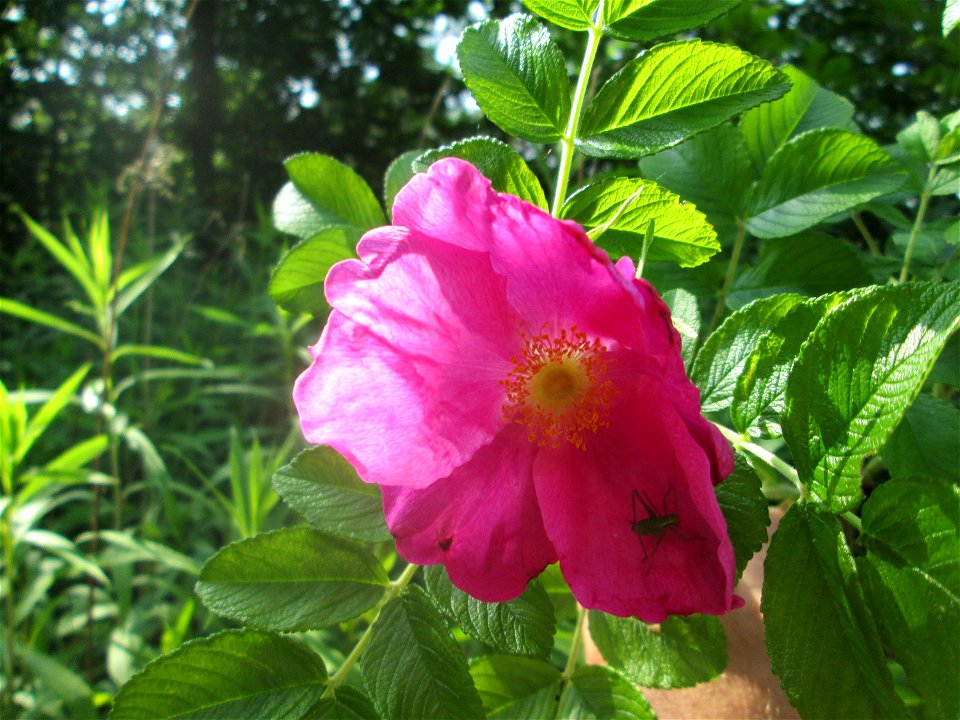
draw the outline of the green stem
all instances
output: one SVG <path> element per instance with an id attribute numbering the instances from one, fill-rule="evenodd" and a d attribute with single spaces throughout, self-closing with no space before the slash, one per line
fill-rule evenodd
<path id="1" fill-rule="evenodd" d="M 747 452 L 767 464 L 787 479 L 799 490 L 801 497 L 806 497 L 806 489 L 800 480 L 798 473 L 794 467 L 771 452 L 760 446 L 748 441 L 745 436 L 740 434 L 735 431 L 720 424 L 714 423 L 723 435 L 737 448 Z"/>
<path id="2" fill-rule="evenodd" d="M 329 678 L 322 698 L 334 697 L 336 688 L 343 683 L 371 640 L 375 623 L 384 606 L 399 595 L 405 589 L 419 569 L 419 565 L 409 564 L 398 579 L 390 583 L 383 597 L 374 609 L 375 615 L 359 640 L 336 673 Z"/>
<path id="3" fill-rule="evenodd" d="M 586 609 L 578 604 L 578 614 L 569 652 L 568 659 L 562 675 L 562 680 L 565 684 L 570 681 L 578 663 L 583 637 L 583 628 L 586 615 Z"/>
<path id="4" fill-rule="evenodd" d="M 565 201 L 582 111 L 590 81 L 591 73 L 602 35 L 598 27 L 591 26 L 588 30 L 588 40 L 565 131 L 559 142 L 561 151 L 555 192 L 551 212 L 556 217 Z M 602 16 L 602 1 L 597 13 L 597 17 Z"/>
<path id="5" fill-rule="evenodd" d="M 16 647 L 14 623 L 15 619 L 15 609 L 13 595 L 15 581 L 14 554 L 12 520 L 14 508 L 12 493 L 10 497 L 11 504 L 7 506 L 0 521 L 2 532 L 4 567 L 6 577 L 5 589 L 6 651 L 4 661 L 4 669 L 7 679 L 0 708 L 3 717 L 14 717 L 13 695 L 15 690 L 15 683 L 17 664 L 15 655 Z"/>
<path id="6" fill-rule="evenodd" d="M 849 511 L 845 511 L 841 516 L 856 529 L 858 533 L 862 533 L 862 527 L 861 518 Z"/>
<path id="7" fill-rule="evenodd" d="M 910 234 L 899 279 L 900 284 L 906 282 L 909 275 L 909 268 L 915 244 L 916 239 L 923 224 L 931 196 L 930 192 L 926 190 L 932 182 L 936 169 L 936 165 L 931 165 L 926 183 L 925 188 L 920 197 L 920 202 L 915 221 Z"/>
<path id="8" fill-rule="evenodd" d="M 861 234 L 870 251 L 871 255 L 875 257 L 883 256 L 876 240 L 872 235 L 863 220 L 859 211 L 854 210 L 850 212 L 851 218 Z"/>
<path id="9" fill-rule="evenodd" d="M 733 283 L 739 261 L 745 242 L 747 236 L 745 223 L 738 220 L 737 231 L 730 260 L 724 282 L 718 294 L 716 307 L 707 336 L 717 327 L 724 311 L 726 298 Z"/>

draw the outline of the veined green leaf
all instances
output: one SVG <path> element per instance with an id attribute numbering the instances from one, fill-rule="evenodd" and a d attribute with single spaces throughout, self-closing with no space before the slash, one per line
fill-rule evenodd
<path id="1" fill-rule="evenodd" d="M 825 127 L 856 130 L 856 126 L 853 121 L 854 107 L 848 100 L 822 87 L 806 74 L 793 66 L 787 65 L 781 68 L 793 84 L 789 92 L 779 99 L 746 112 L 741 119 L 739 126 L 754 165 L 759 172 L 773 153 L 790 138 L 809 130 Z"/>
<path id="2" fill-rule="evenodd" d="M 390 601 L 383 609 L 373 626 L 372 637 L 361 659 L 361 670 L 364 683 L 382 716 L 386 718 L 484 718 L 482 705 L 459 647 L 447 629 L 445 621 L 418 586 L 410 586 L 403 595 Z"/>
<path id="3" fill-rule="evenodd" d="M 797 295 L 778 295 L 753 302 L 729 316 L 706 341 L 696 357 L 690 377 L 700 389 L 702 409 L 707 412 L 720 410 L 730 406 L 737 382 L 750 356 L 763 336 L 773 329 L 784 315 L 803 299 Z"/>
<path id="4" fill-rule="evenodd" d="M 943 680 L 960 676 L 960 646 L 956 641 L 960 634 L 960 488 L 955 484 L 924 478 L 890 480 L 875 489 L 863 507 L 861 540 L 867 545 L 868 553 L 857 561 L 864 581 L 866 598 L 877 620 L 883 639 L 905 671 L 911 685 L 924 701 L 921 710 L 923 717 L 932 719 L 960 716 L 960 684 Z"/>
<path id="5" fill-rule="evenodd" d="M 601 0 L 524 0 L 523 4 L 532 12 L 549 21 L 561 27 L 577 31 L 586 31 L 592 24 L 594 14 Z"/>
<path id="6" fill-rule="evenodd" d="M 682 288 L 676 288 L 663 293 L 663 299 L 670 309 L 672 323 L 677 330 L 681 337 L 681 353 L 685 367 L 689 369 L 694 356 L 700 333 L 702 319 L 699 306 L 696 298 L 693 294 Z"/>
<path id="7" fill-rule="evenodd" d="M 853 560 L 836 519 L 820 512 L 806 504 L 798 504 L 791 508 L 781 521 L 769 547 L 765 563 L 762 603 L 767 648 L 773 669 L 792 702 L 803 717 L 818 718 L 854 717 L 899 718 L 907 716 L 906 709 L 895 693 L 878 633 L 864 599 Z"/>
<path id="8" fill-rule="evenodd" d="M 570 88 L 562 53 L 545 28 L 530 16 L 515 14 L 503 20 L 487 20 L 464 31 L 457 49 L 457 55 L 465 83 L 488 118 L 508 133 L 533 142 L 554 143 L 563 135 L 570 108 Z"/>
<path id="9" fill-rule="evenodd" d="M 34 308 L 18 301 L 5 297 L 0 299 L 0 312 L 7 314 L 82 338 L 100 347 L 101 341 L 97 335 L 82 327 L 52 314 Z"/>
<path id="10" fill-rule="evenodd" d="M 733 472 L 714 489 L 718 503 L 725 520 L 729 536 L 733 545 L 738 576 L 739 577 L 752 557 L 768 539 L 767 528 L 770 523 L 768 503 L 762 491 L 761 481 L 756 472 L 742 453 L 737 451 L 735 457 L 735 466 Z"/>
<path id="11" fill-rule="evenodd" d="M 334 696 L 321 699 L 307 715 L 308 720 L 379 720 L 376 710 L 371 700 L 364 694 L 355 688 L 347 685 L 337 686 L 336 692 Z"/>
<path id="12" fill-rule="evenodd" d="M 476 659 L 470 666 L 470 672 L 487 713 L 487 717 L 508 720 L 523 718 L 551 720 L 557 716 L 558 701 L 557 696 L 561 689 L 561 673 L 550 664 L 541 660 L 510 655 L 485 655 Z"/>
<path id="13" fill-rule="evenodd" d="M 319 446 L 307 449 L 275 473 L 273 483 L 278 494 L 307 521 L 320 530 L 349 539 L 361 541 L 390 541 L 391 536 L 385 525 L 379 487 L 360 480 L 352 466 L 330 447 Z"/>
<path id="14" fill-rule="evenodd" d="M 396 195 L 409 181 L 417 171 L 414 166 L 414 161 L 423 154 L 422 150 L 412 150 L 404 153 L 394 159 L 388 167 L 384 179 L 384 205 L 390 217 L 392 217 L 392 209 Z"/>
<path id="15" fill-rule="evenodd" d="M 654 720 L 656 716 L 644 697 L 633 683 L 617 671 L 607 666 L 580 666 L 575 672 L 563 691 L 556 717 L 568 720 L 602 720 L 606 718 L 616 718 L 624 720 Z"/>
<path id="16" fill-rule="evenodd" d="M 855 296 L 829 313 L 804 345 L 788 381 L 784 433 L 802 481 L 807 485 L 813 498 L 838 513 L 858 503 L 861 496 L 859 470 L 864 457 L 882 448 L 915 398 L 948 337 L 960 326 L 960 283 L 918 283 L 873 288 Z"/>
<path id="17" fill-rule="evenodd" d="M 882 458 L 892 478 L 902 478 L 918 475 L 944 479 L 960 484 L 960 411 L 953 403 L 921 393 L 908 409 L 903 419 L 882 450 Z"/>
<path id="18" fill-rule="evenodd" d="M 346 226 L 332 226 L 320 230 L 317 234 L 295 246 L 284 255 L 271 276 L 267 292 L 276 303 L 290 312 L 307 312 L 317 315 L 327 308 L 323 287 L 327 272 L 336 262 L 356 256 L 355 249 L 362 233 L 357 228 Z"/>
<path id="19" fill-rule="evenodd" d="M 872 140 L 848 131 L 835 129 L 820 129 L 801 134 L 778 149 L 764 167 L 752 201 L 747 229 L 758 238 L 773 238 L 796 234 L 830 217 L 897 189 L 907 179 L 903 169 Z"/>
<path id="20" fill-rule="evenodd" d="M 539 181 L 519 154 L 508 145 L 493 138 L 482 136 L 461 141 L 420 154 L 413 166 L 419 171 L 426 170 L 429 165 L 444 157 L 458 157 L 471 163 L 486 177 L 491 180 L 492 186 L 495 190 L 517 196 L 521 199 L 547 210 L 547 201 Z"/>
<path id="21" fill-rule="evenodd" d="M 428 591 L 441 610 L 460 626 L 465 633 L 501 652 L 517 655 L 547 658 L 552 648 L 556 624 L 552 605 L 547 594 L 536 580 L 532 580 L 524 593 L 516 599 L 501 603 L 488 603 L 477 600 L 452 585 L 443 566 L 426 567 L 424 576 Z"/>
<path id="22" fill-rule="evenodd" d="M 714 0 L 702 3 L 692 3 L 688 0 L 606 0 L 603 6 L 603 16 L 602 20 L 604 33 L 621 39 L 644 42 L 699 27 L 731 10 L 742 2 L 742 0 Z"/>
<path id="23" fill-rule="evenodd" d="M 726 636 L 717 618 L 703 615 L 685 617 L 671 616 L 656 629 L 634 618 L 618 618 L 592 609 L 589 613 L 590 634 L 607 663 L 641 686 L 666 689 L 688 687 L 713 679 L 725 670 L 727 663 Z"/>
<path id="24" fill-rule="evenodd" d="M 960 0 L 946 0 L 946 5 L 943 12 L 942 21 L 942 34 L 945 38 L 960 22 Z"/>
<path id="25" fill-rule="evenodd" d="M 611 223 L 597 240 L 597 244 L 607 250 L 613 259 L 626 255 L 636 258 L 640 256 L 645 233 L 649 222 L 654 220 L 654 237 L 647 254 L 648 260 L 666 260 L 675 262 L 686 268 L 703 263 L 721 249 L 715 233 L 702 212 L 652 181 L 632 178 L 611 178 L 588 185 L 571 196 L 561 209 L 560 216 L 575 220 L 586 227 L 593 228 Z"/>
<path id="26" fill-rule="evenodd" d="M 641 157 L 675 145 L 694 135 L 717 125 L 753 106 L 780 97 L 790 88 L 786 76 L 764 61 L 731 46 L 691 40 L 661 44 L 633 60 L 606 82 L 597 94 L 584 114 L 578 146 L 587 155 L 602 157 Z"/>
<path id="27" fill-rule="evenodd" d="M 385 223 L 382 211 L 372 190 L 356 172 L 334 158 L 317 153 L 304 153 L 290 157 L 284 164 L 291 181 L 284 186 L 275 198 L 273 208 L 274 223 L 278 230 L 296 235 L 303 239 L 310 238 L 331 225 L 351 226 L 360 233 Z"/>
<path id="28" fill-rule="evenodd" d="M 77 391 L 90 369 L 90 363 L 81 366 L 66 380 L 61 384 L 50 398 L 27 423 L 18 445 L 14 451 L 12 457 L 14 464 L 19 464 L 36 441 L 45 431 L 49 425 L 55 418 L 73 399 Z"/>
<path id="29" fill-rule="evenodd" d="M 244 630 L 230 631 L 186 643 L 173 652 L 152 662 L 122 687 L 115 700 L 109 720 L 199 720 L 231 718 L 303 718 L 320 699 L 327 679 L 326 670 L 320 657 L 292 638 L 267 633 Z"/>
<path id="30" fill-rule="evenodd" d="M 195 590 L 207 607 L 215 612 L 243 623 L 267 629 L 294 631 L 320 628 L 358 616 L 378 602 L 383 595 L 388 579 L 384 570 L 369 550 L 353 543 L 306 527 L 296 527 L 263 533 L 222 548 L 204 564 Z"/>

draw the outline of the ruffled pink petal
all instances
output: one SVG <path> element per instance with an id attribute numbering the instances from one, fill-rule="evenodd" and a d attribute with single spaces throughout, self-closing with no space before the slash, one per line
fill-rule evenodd
<path id="1" fill-rule="evenodd" d="M 526 440 L 525 431 L 515 426 L 510 426 L 451 475 L 423 489 L 383 487 L 383 496 L 387 525 L 396 539 L 398 552 L 407 560 L 419 564 L 444 564 L 454 585 L 482 601 L 496 602 L 509 600 L 521 595 L 530 579 L 556 560 L 556 554 L 545 534 L 532 478 L 532 466 L 537 447 Z"/>
<path id="2" fill-rule="evenodd" d="M 732 547 L 713 490 L 707 451 L 696 442 L 670 401 L 669 390 L 652 379 L 638 380 L 636 395 L 622 398 L 613 411 L 609 430 L 588 439 L 586 452 L 568 445 L 542 449 L 534 464 L 534 478 L 547 532 L 559 555 L 562 570 L 575 596 L 583 605 L 621 616 L 636 616 L 647 622 L 661 622 L 669 614 L 723 613 L 739 605 L 732 591 L 736 573 Z M 653 516 L 675 516 L 677 521 L 658 535 L 652 532 L 637 534 L 632 525 L 649 517 L 644 502 L 653 509 Z"/>

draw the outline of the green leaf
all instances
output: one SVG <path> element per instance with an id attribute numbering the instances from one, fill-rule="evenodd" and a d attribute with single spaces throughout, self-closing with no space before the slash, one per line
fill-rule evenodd
<path id="1" fill-rule="evenodd" d="M 34 677 L 42 682 L 44 687 L 61 700 L 69 711 L 68 717 L 83 718 L 95 718 L 100 716 L 93 703 L 93 694 L 90 687 L 82 677 L 54 657 L 25 646 L 16 641 L 15 648 L 18 660 L 26 666 Z M 5 636 L 7 630 L 5 626 L 1 635 Z M 7 643 L 7 638 L 3 636 L 3 642 Z"/>
<path id="2" fill-rule="evenodd" d="M 516 599 L 501 603 L 488 603 L 477 600 L 452 585 L 444 567 L 439 565 L 426 568 L 424 574 L 427 590 L 442 612 L 459 625 L 465 633 L 501 652 L 510 654 L 544 658 L 550 657 L 556 625 L 552 604 L 546 592 L 536 580 L 531 581 L 526 591 Z"/>
<path id="3" fill-rule="evenodd" d="M 73 372 L 56 390 L 35 415 L 28 421 L 12 457 L 14 464 L 19 464 L 33 445 L 43 434 L 51 423 L 71 402 L 90 369 L 90 364 L 86 363 Z"/>
<path id="4" fill-rule="evenodd" d="M 855 505 L 861 498 L 859 468 L 864 457 L 882 448 L 915 398 L 948 337 L 960 324 L 960 283 L 915 283 L 906 285 L 878 287 L 860 293 L 830 312 L 804 345 L 788 381 L 784 436 L 791 450 L 797 470 L 815 500 L 838 512 Z"/>
<path id="5" fill-rule="evenodd" d="M 641 686 L 664 689 L 688 687 L 713 679 L 723 672 L 727 665 L 726 637 L 717 617 L 695 615 L 687 617 L 671 616 L 656 629 L 634 618 L 618 618 L 592 609 L 589 613 L 590 635 L 606 661 Z"/>
<path id="6" fill-rule="evenodd" d="M 902 421 L 888 441 L 882 452 L 883 460 L 893 479 L 921 475 L 949 480 L 960 485 L 960 412 L 954 404 L 928 395 L 920 394 L 908 409 Z"/>
<path id="7" fill-rule="evenodd" d="M 209 368 L 214 366 L 212 361 L 207 358 L 202 357 L 173 348 L 165 346 L 130 344 L 125 344 L 116 348 L 111 356 L 114 361 L 128 356 L 145 357 L 171 361 L 187 365 L 198 366 Z"/>
<path id="8" fill-rule="evenodd" d="M 275 198 L 273 208 L 274 223 L 278 230 L 308 239 L 330 225 L 348 225 L 360 232 L 385 224 L 383 213 L 373 192 L 364 180 L 353 170 L 332 157 L 316 153 L 303 153 L 290 157 L 284 164 L 291 181 L 284 186 Z"/>
<path id="9" fill-rule="evenodd" d="M 696 206 L 719 231 L 723 227 L 731 227 L 745 216 L 750 192 L 756 177 L 748 156 L 745 143 L 738 129 L 727 123 L 700 134 L 671 149 L 640 159 L 640 169 L 645 177 L 651 178 Z"/>
<path id="10" fill-rule="evenodd" d="M 672 323 L 680 335 L 682 344 L 681 353 L 685 366 L 688 370 L 693 359 L 701 327 L 702 318 L 697 300 L 693 294 L 682 288 L 677 288 L 663 293 L 663 299 L 670 309 Z"/>
<path id="11" fill-rule="evenodd" d="M 872 278 L 860 254 L 847 242 L 824 234 L 811 232 L 805 235 L 762 243 L 758 264 L 743 269 L 737 277 L 727 298 L 727 305 L 735 309 L 758 298 L 783 293 L 793 293 L 816 296 L 871 284 Z"/>
<path id="12" fill-rule="evenodd" d="M 0 313 L 4 313 L 45 326 L 51 329 L 77 336 L 92 343 L 98 347 L 102 344 L 100 338 L 95 334 L 78 325 L 63 319 L 58 316 L 39 310 L 18 301 L 4 297 L 0 297 Z"/>
<path id="13" fill-rule="evenodd" d="M 778 295 L 753 302 L 729 316 L 705 342 L 694 362 L 691 378 L 701 391 L 701 404 L 704 412 L 712 412 L 726 408 L 731 404 L 735 387 L 748 359 L 762 337 L 768 333 L 792 307 L 803 300 L 798 295 Z"/>
<path id="14" fill-rule="evenodd" d="M 744 366 L 736 381 L 730 413 L 733 427 L 740 432 L 756 437 L 780 437 L 782 433 L 781 424 L 786 402 L 786 385 L 801 348 L 826 313 L 850 295 L 836 294 L 804 301 L 792 306 L 771 331 L 760 339 Z"/>
<path id="15" fill-rule="evenodd" d="M 851 132 L 835 129 L 820 129 L 806 132 L 792 139 L 775 152 L 764 167 L 752 201 L 747 229 L 758 238 L 773 238 L 796 234 L 831 217 L 899 188 L 906 178 L 902 167 L 885 153 L 873 140 Z"/>
<path id="16" fill-rule="evenodd" d="M 762 491 L 762 485 L 759 477 L 744 455 L 737 450 L 734 471 L 714 490 L 727 527 L 727 531 L 733 545 L 735 555 L 738 578 L 752 557 L 768 540 L 767 529 L 770 523 L 768 503 Z"/>
<path id="17" fill-rule="evenodd" d="M 557 563 L 547 567 L 537 579 L 545 590 L 554 608 L 554 613 L 558 620 L 567 620 L 576 619 L 578 612 L 578 605 Z"/>
<path id="18" fill-rule="evenodd" d="M 122 687 L 115 699 L 109 720 L 214 719 L 302 718 L 320 698 L 327 678 L 326 670 L 320 657 L 293 639 L 267 633 L 248 631 L 227 631 L 209 637 L 188 642 L 175 651 L 152 662 Z"/>
<path id="19" fill-rule="evenodd" d="M 943 12 L 942 21 L 942 32 L 944 38 L 960 23 L 960 0 L 946 0 L 946 5 Z"/>
<path id="20" fill-rule="evenodd" d="M 308 720 L 378 720 L 378 716 L 372 702 L 365 694 L 350 686 L 343 685 L 337 687 L 335 696 L 329 698 L 321 699 L 307 715 Z"/>
<path id="21" fill-rule="evenodd" d="M 643 42 L 697 28 L 726 13 L 741 3 L 743 0 L 714 0 L 704 3 L 692 3 L 688 0 L 607 0 L 603 7 L 603 29 L 604 33 L 620 39 Z"/>
<path id="22" fill-rule="evenodd" d="M 177 241 L 163 254 L 120 274 L 117 283 L 117 287 L 120 291 L 116 303 L 116 312 L 118 316 L 123 314 L 156 280 L 179 256 L 189 241 L 189 236 L 184 236 Z"/>
<path id="23" fill-rule="evenodd" d="M 857 561 L 864 581 L 866 597 L 878 622 L 882 637 L 904 669 L 911 685 L 923 700 L 922 715 L 930 719 L 960 716 L 960 684 L 943 680 L 960 676 L 960 566 L 960 488 L 955 484 L 925 479 L 911 478 L 886 482 L 875 490 L 863 507 L 861 540 L 867 544 L 868 553 Z"/>
<path id="24" fill-rule="evenodd" d="M 762 60 L 731 46 L 691 40 L 658 45 L 630 62 L 603 85 L 584 114 L 578 148 L 588 156 L 634 158 L 660 151 L 721 123 L 749 108 L 783 95 L 789 86 L 786 76 Z"/>
<path id="25" fill-rule="evenodd" d="M 398 193 L 416 173 L 415 160 L 423 154 L 423 150 L 411 150 L 402 154 L 392 161 L 385 174 L 384 183 L 384 205 L 387 209 L 388 214 L 392 217 L 392 211 L 395 198 Z"/>
<path id="26" fill-rule="evenodd" d="M 503 20 L 487 20 L 464 31 L 457 49 L 457 55 L 465 83 L 488 118 L 506 132 L 532 142 L 551 143 L 558 141 L 565 128 L 570 109 L 570 89 L 563 55 L 545 28 L 530 16 L 515 14 Z"/>
<path id="27" fill-rule="evenodd" d="M 295 246 L 285 254 L 271 276 L 268 288 L 269 295 L 278 305 L 291 312 L 307 312 L 317 315 L 328 307 L 323 290 L 323 285 L 327 272 L 336 262 L 356 256 L 355 249 L 362 233 L 355 227 L 335 226 L 323 229 L 319 233 Z"/>
<path id="28" fill-rule="evenodd" d="M 606 666 L 582 666 L 575 671 L 569 683 L 565 688 L 561 697 L 557 717 L 566 720 L 603 720 L 607 718 L 616 718 L 620 720 L 654 720 L 656 716 L 644 697 L 632 682 L 616 671 Z"/>
<path id="29" fill-rule="evenodd" d="M 686 268 L 703 263 L 721 249 L 715 232 L 706 220 L 705 216 L 692 205 L 684 202 L 676 195 L 648 180 L 621 177 L 605 179 L 582 188 L 568 199 L 561 210 L 560 217 L 573 219 L 585 227 L 593 228 L 611 223 L 597 240 L 597 244 L 607 250 L 613 259 L 626 255 L 636 258 L 640 256 L 648 223 L 654 220 L 654 237 L 647 254 L 647 259 L 673 261 Z"/>
<path id="30" fill-rule="evenodd" d="M 781 68 L 793 84 L 789 92 L 780 99 L 753 109 L 742 116 L 739 126 L 754 165 L 759 172 L 773 153 L 791 138 L 809 130 L 826 127 L 855 130 L 857 125 L 853 121 L 854 107 L 848 100 L 822 87 L 814 80 L 794 66 L 787 65 Z"/>
<path id="31" fill-rule="evenodd" d="M 362 657 L 361 670 L 364 682 L 382 716 L 390 720 L 397 718 L 483 718 L 483 708 L 459 646 L 446 628 L 446 622 L 419 587 L 411 585 L 402 596 L 389 601 L 374 624 L 371 639 Z"/>
<path id="32" fill-rule="evenodd" d="M 523 0 L 523 4 L 532 12 L 549 21 L 561 27 L 577 31 L 586 31 L 592 24 L 592 18 L 601 0 Z"/>
<path id="33" fill-rule="evenodd" d="M 922 164 L 927 164 L 936 159 L 938 154 L 937 150 L 941 139 L 941 129 L 939 121 L 929 113 L 921 110 L 916 115 L 914 122 L 896 135 L 897 142 L 910 157 Z"/>
<path id="34" fill-rule="evenodd" d="M 547 202 L 540 182 L 520 155 L 508 145 L 493 138 L 482 136 L 461 141 L 422 153 L 413 165 L 419 171 L 426 170 L 429 165 L 444 157 L 458 157 L 471 163 L 486 177 L 490 180 L 494 190 L 513 195 L 543 209 L 547 209 Z"/>
<path id="35" fill-rule="evenodd" d="M 471 664 L 470 672 L 487 713 L 487 717 L 508 720 L 519 718 L 534 720 L 553 720 L 556 716 L 561 685 L 561 673 L 549 663 L 537 659 L 504 655 L 485 655 L 478 658 Z"/>
<path id="36" fill-rule="evenodd" d="M 793 704 L 804 718 L 901 718 L 908 714 L 895 693 L 879 637 L 863 597 L 852 558 L 837 520 L 805 504 L 798 504 L 791 508 L 781 521 L 769 547 L 765 563 L 762 603 L 767 648 L 772 668 Z"/>
<path id="37" fill-rule="evenodd" d="M 356 617 L 379 601 L 389 581 L 382 567 L 368 550 L 351 542 L 304 527 L 293 527 L 260 534 L 224 547 L 208 560 L 201 571 L 195 590 L 207 607 L 216 613 L 243 623 L 266 629 L 285 631 L 296 631 L 320 628 Z"/>
<path id="38" fill-rule="evenodd" d="M 390 541 L 391 536 L 385 525 L 379 486 L 362 482 L 353 467 L 332 448 L 321 446 L 304 450 L 291 462 L 278 470 L 274 475 L 273 484 L 278 494 L 297 512 L 318 529 L 347 539 L 365 542 Z"/>

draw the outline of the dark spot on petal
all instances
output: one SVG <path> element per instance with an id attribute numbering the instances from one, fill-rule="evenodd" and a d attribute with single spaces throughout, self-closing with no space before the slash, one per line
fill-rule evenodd
<path id="1" fill-rule="evenodd" d="M 661 310 L 659 313 L 660 316 L 663 320 L 667 328 L 667 331 L 670 344 L 673 345 L 675 341 L 674 332 L 674 327 L 671 320 L 669 313 Z"/>
<path id="2" fill-rule="evenodd" d="M 441 540 L 438 543 L 439 548 L 444 552 L 448 551 L 452 543 L 453 537 L 451 536 Z"/>

